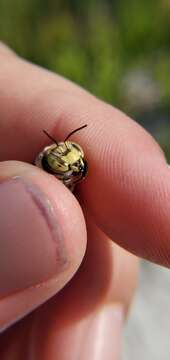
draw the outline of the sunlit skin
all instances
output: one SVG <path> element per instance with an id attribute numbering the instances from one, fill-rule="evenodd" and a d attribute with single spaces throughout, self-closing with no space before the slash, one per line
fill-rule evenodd
<path id="1" fill-rule="evenodd" d="M 79 87 L 56 75 L 26 62 L 18 57 L 5 46 L 0 45 L 0 112 L 1 116 L 0 139 L 0 201 L 2 222 L 0 222 L 0 328 L 2 332 L 0 336 L 0 360 L 9 360 L 37 359 L 46 360 L 104 360 L 119 360 L 121 352 L 121 335 L 124 321 L 136 287 L 138 267 L 138 256 L 169 267 L 170 263 L 169 223 L 170 219 L 170 172 L 163 153 L 159 146 L 147 132 L 121 112 L 97 99 Z M 74 195 L 56 178 L 33 165 L 36 155 L 52 142 L 43 134 L 42 129 L 47 129 L 57 139 L 65 139 L 68 133 L 85 123 L 89 125 L 86 129 L 74 134 L 74 141 L 82 146 L 89 164 L 89 172 L 85 180 L 78 185 Z M 53 242 L 49 242 L 49 228 L 53 230 Z M 55 237 L 58 230 L 62 235 L 60 243 Z M 27 204 L 36 196 L 36 201 Z M 16 225 L 20 223 L 20 234 Z M 10 220 L 11 213 L 16 215 Z M 13 238 L 10 237 L 12 227 Z M 29 217 L 31 210 L 33 218 Z M 36 280 L 41 276 L 41 282 Z M 4 220 L 7 215 L 9 220 Z M 44 216 L 48 219 L 45 223 Z M 36 234 L 36 239 L 31 234 Z"/>

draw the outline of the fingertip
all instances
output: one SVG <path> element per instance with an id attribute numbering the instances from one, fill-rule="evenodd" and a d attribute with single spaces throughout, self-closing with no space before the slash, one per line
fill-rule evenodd
<path id="1" fill-rule="evenodd" d="M 0 260 L 1 264 L 0 285 L 0 327 L 3 328 L 14 322 L 39 305 L 56 293 L 69 281 L 78 268 L 84 255 L 86 244 L 86 228 L 84 218 L 80 207 L 76 199 L 71 193 L 60 181 L 33 166 L 19 162 L 4 162 L 0 164 L 1 179 L 0 186 L 0 193 L 1 205 L 3 202 L 3 212 L 0 225 L 1 239 L 0 238 L 1 248 Z M 10 267 L 7 265 L 10 261 Z"/>

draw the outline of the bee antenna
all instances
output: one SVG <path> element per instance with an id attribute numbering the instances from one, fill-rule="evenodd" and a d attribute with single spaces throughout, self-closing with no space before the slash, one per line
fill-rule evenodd
<path id="1" fill-rule="evenodd" d="M 68 138 L 76 132 L 88 126 L 87 125 L 87 124 L 84 125 L 74 130 L 68 134 L 64 141 L 64 142 L 68 140 Z"/>
<path id="2" fill-rule="evenodd" d="M 48 133 L 46 130 L 43 130 L 43 131 L 47 136 L 48 137 L 55 143 L 57 144 L 55 145 L 58 145 L 57 141 L 49 134 Z"/>

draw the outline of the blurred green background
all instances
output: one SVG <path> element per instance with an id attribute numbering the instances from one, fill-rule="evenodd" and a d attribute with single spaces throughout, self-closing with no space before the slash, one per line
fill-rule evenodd
<path id="1" fill-rule="evenodd" d="M 29 60 L 63 75 L 81 85 L 96 95 L 121 109 L 133 117 L 151 131 L 165 149 L 168 158 L 170 161 L 170 19 L 170 0 L 72 0 L 0 0 L 0 39 L 8 44 L 21 55 Z"/>

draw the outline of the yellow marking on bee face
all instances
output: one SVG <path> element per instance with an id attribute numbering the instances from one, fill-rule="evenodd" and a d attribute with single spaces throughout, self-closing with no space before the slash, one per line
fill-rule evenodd
<path id="1" fill-rule="evenodd" d="M 66 155 L 62 156 L 62 160 L 64 160 L 64 162 L 71 165 L 78 161 L 79 160 L 81 155 L 79 151 L 80 150 L 75 149 L 77 148 L 72 147 L 71 149 Z"/>
<path id="2" fill-rule="evenodd" d="M 61 162 L 62 158 L 61 156 L 59 159 L 57 158 L 52 154 L 48 154 L 47 159 L 47 161 L 49 165 L 51 168 L 52 169 L 56 171 L 58 170 L 62 172 L 68 171 L 68 164 L 66 164 Z"/>
<path id="3" fill-rule="evenodd" d="M 65 172 L 70 170 L 70 169 L 69 165 L 73 171 L 79 172 L 79 166 L 77 165 L 73 166 L 75 164 L 82 159 L 82 152 L 80 147 L 76 147 L 72 145 L 72 143 L 67 141 L 66 143 L 62 143 L 57 147 L 53 147 L 48 153 L 46 156 L 49 166 L 55 171 Z"/>

